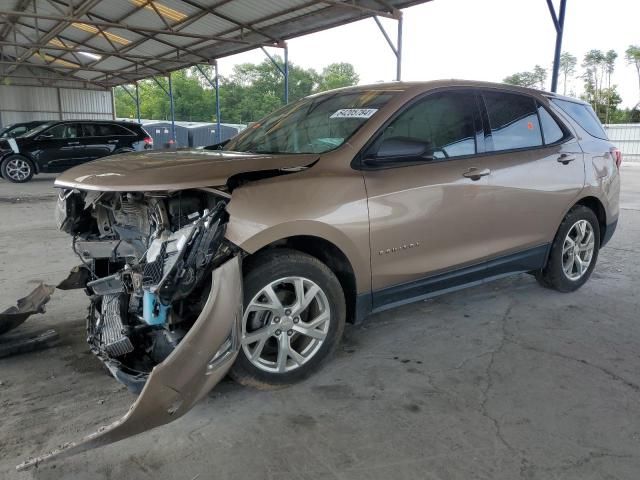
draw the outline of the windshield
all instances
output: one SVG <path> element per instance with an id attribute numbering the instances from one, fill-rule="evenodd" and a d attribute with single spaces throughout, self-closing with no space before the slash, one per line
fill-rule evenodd
<path id="1" fill-rule="evenodd" d="M 371 89 L 367 90 L 336 92 L 300 100 L 277 111 L 249 127 L 225 145 L 225 150 L 255 153 L 322 153 L 335 149 L 341 145 L 397 93 L 396 91 Z"/>

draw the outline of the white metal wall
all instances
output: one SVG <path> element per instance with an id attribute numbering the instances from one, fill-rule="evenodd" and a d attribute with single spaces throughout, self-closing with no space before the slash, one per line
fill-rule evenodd
<path id="1" fill-rule="evenodd" d="M 636 124 L 611 124 L 605 125 L 605 129 L 610 140 L 614 145 L 622 151 L 623 155 L 623 161 L 640 161 L 640 123 Z"/>
<path id="2" fill-rule="evenodd" d="M 33 120 L 99 119 L 114 119 L 112 90 L 105 91 L 82 89 L 20 85 L 0 85 L 0 125 L 5 125 L 17 122 Z"/>

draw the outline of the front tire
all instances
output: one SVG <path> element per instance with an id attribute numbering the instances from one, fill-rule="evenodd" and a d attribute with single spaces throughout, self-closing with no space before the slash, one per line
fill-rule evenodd
<path id="1" fill-rule="evenodd" d="M 230 372 L 231 377 L 240 384 L 261 388 L 285 386 L 306 378 L 320 367 L 323 362 L 334 352 L 343 334 L 346 312 L 344 293 L 336 276 L 328 267 L 314 257 L 294 250 L 284 249 L 274 249 L 247 260 L 244 281 L 244 310 L 242 324 L 240 353 Z"/>
<path id="2" fill-rule="evenodd" d="M 0 166 L 0 173 L 4 179 L 14 183 L 25 183 L 31 180 L 35 172 L 35 168 L 32 162 L 27 158 L 20 155 L 11 155 L 5 159 Z"/>
<path id="3" fill-rule="evenodd" d="M 564 292 L 572 292 L 581 287 L 589 278 L 595 267 L 600 247 L 600 229 L 598 219 L 592 210 L 582 205 L 577 205 L 570 210 L 562 222 L 553 241 L 547 264 L 536 274 L 536 278 L 542 286 Z"/>

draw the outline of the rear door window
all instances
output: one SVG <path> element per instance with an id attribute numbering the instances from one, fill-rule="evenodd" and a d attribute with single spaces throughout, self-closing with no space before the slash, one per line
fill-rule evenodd
<path id="1" fill-rule="evenodd" d="M 589 134 L 594 137 L 606 140 L 608 139 L 606 134 L 600 122 L 592 108 L 588 105 L 569 101 L 552 98 L 551 101 L 563 110 Z"/>
<path id="2" fill-rule="evenodd" d="M 472 92 L 443 92 L 431 95 L 402 112 L 385 130 L 382 135 L 382 140 L 392 138 L 406 138 L 426 143 L 428 153 L 436 159 L 473 155 L 477 152 L 475 139 L 477 111 L 475 96 Z"/>
<path id="3" fill-rule="evenodd" d="M 53 127 L 43 133 L 51 138 L 58 139 L 68 139 L 79 138 L 83 136 L 82 130 L 82 126 L 80 124 L 71 123 L 67 124 L 60 124 Z"/>
<path id="4" fill-rule="evenodd" d="M 542 137 L 535 100 L 529 96 L 500 92 L 482 92 L 490 124 L 490 134 L 487 138 L 487 149 L 497 151 L 537 147 L 543 144 Z"/>
<path id="5" fill-rule="evenodd" d="M 94 124 L 83 124 L 83 132 L 85 137 L 91 137 L 100 136 L 98 135 L 97 126 Z"/>

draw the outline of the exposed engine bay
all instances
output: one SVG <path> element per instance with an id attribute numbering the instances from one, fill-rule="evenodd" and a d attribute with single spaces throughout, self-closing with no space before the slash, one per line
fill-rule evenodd
<path id="1" fill-rule="evenodd" d="M 187 333 L 202 311 L 210 291 L 212 270 L 232 256 L 234 247 L 224 240 L 227 215 L 225 210 L 227 199 L 203 189 L 194 189 L 175 192 L 103 192 L 67 190 L 61 192 L 56 211 L 57 227 L 73 236 L 73 249 L 83 263 L 75 270 L 73 283 L 66 288 L 84 288 L 91 299 L 87 319 L 87 339 L 92 351 L 102 360 L 116 378 L 136 393 L 142 389 L 152 369 L 167 358 Z"/>

